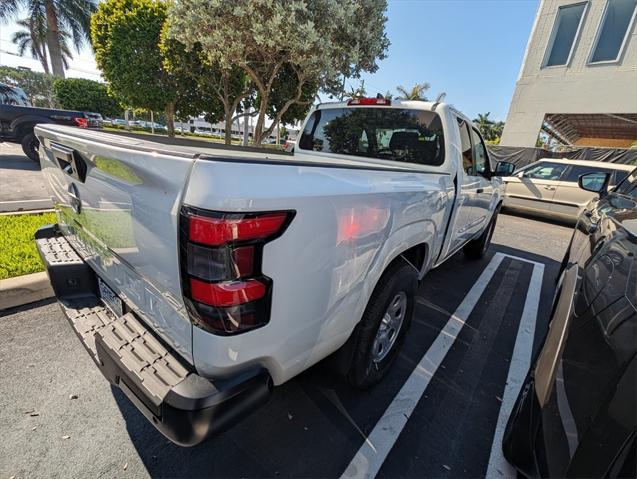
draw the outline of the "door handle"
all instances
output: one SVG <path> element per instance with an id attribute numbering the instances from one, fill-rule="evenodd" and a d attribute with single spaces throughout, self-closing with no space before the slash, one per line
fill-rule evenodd
<path id="1" fill-rule="evenodd" d="M 484 189 L 482 188 L 478 188 L 476 191 L 477 194 L 484 193 Z"/>
<path id="2" fill-rule="evenodd" d="M 545 189 L 549 191 L 554 191 L 555 189 L 555 187 L 547 185 L 545 185 L 544 188 Z"/>
<path id="3" fill-rule="evenodd" d="M 87 168 L 84 158 L 77 154 L 75 150 L 64 146 L 51 143 L 50 145 L 50 149 L 58 163 L 60 169 L 68 175 L 83 183 L 85 181 Z"/>

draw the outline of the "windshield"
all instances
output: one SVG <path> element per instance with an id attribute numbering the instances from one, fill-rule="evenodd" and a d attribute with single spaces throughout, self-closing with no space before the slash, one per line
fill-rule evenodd
<path id="1" fill-rule="evenodd" d="M 444 142 L 441 118 L 434 112 L 415 109 L 373 108 L 336 108 L 315 111 L 307 123 L 299 142 L 299 149 L 373 158 L 435 166 L 441 165 L 444 161 Z"/>
<path id="2" fill-rule="evenodd" d="M 0 82 L 0 104 L 14 105 L 21 106 L 31 106 L 30 102 L 24 91 L 20 88 L 11 86 Z"/>

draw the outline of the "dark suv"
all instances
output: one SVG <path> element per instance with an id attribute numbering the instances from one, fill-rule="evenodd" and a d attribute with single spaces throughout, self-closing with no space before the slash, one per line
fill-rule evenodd
<path id="1" fill-rule="evenodd" d="M 611 192 L 607 192 L 609 178 L 604 173 L 593 173 L 579 177 L 580 188 L 601 193 L 600 197 L 589 204 L 579 219 L 563 263 L 549 330 L 543 346 L 527 377 L 508 422 L 503 443 L 504 455 L 523 475 L 549 477 L 636 477 L 637 373 L 637 169 Z"/>

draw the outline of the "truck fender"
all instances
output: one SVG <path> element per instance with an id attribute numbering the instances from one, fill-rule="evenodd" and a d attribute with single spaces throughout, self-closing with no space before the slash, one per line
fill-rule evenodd
<path id="1" fill-rule="evenodd" d="M 384 242 L 382 247 L 376 256 L 376 260 L 372 262 L 367 274 L 368 279 L 363 290 L 352 321 L 349 325 L 347 336 L 351 335 L 359 321 L 381 276 L 390 264 L 410 249 L 417 246 L 426 245 L 427 254 L 419 271 L 420 280 L 430 267 L 432 260 L 431 256 L 432 246 L 436 233 L 436 226 L 432 220 L 424 220 L 405 225 L 393 232 Z"/>
<path id="2" fill-rule="evenodd" d="M 10 125 L 10 130 L 15 132 L 15 136 L 17 140 L 20 140 L 23 136 L 31 131 L 36 124 L 43 123 L 52 123 L 52 120 L 45 116 L 37 115 L 25 115 L 17 118 L 12 121 Z"/>
<path id="3" fill-rule="evenodd" d="M 407 252 L 415 247 L 426 246 L 426 255 L 422 260 L 422 264 L 419 270 L 419 279 L 421 279 L 431 267 L 432 259 L 431 255 L 433 242 L 436 235 L 436 226 L 432 220 L 424 220 L 405 225 L 392 233 L 387 239 L 377 256 L 378 260 L 371 265 L 367 275 L 368 280 L 356 310 L 355 319 L 349 326 L 349 331 L 342 336 L 342 343 L 337 345 L 332 360 L 333 366 L 337 372 L 342 373 L 349 367 L 351 360 L 356 340 L 356 331 L 366 307 L 382 275 L 395 260 L 403 260 L 418 269 L 409 259 L 405 257 Z"/>

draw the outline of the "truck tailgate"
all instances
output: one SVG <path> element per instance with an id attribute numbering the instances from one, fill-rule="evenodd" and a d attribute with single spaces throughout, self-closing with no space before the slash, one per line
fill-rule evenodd
<path id="1" fill-rule="evenodd" d="M 178 221 L 180 204 L 196 154 L 169 150 L 158 150 L 155 144 L 134 139 L 58 126 L 42 125 L 34 129 L 39 140 L 42 171 L 57 210 L 60 228 L 79 255 L 91 266 L 101 280 L 124 300 L 127 307 L 136 312 L 185 359 L 192 364 L 192 327 L 182 300 L 179 274 Z"/>

